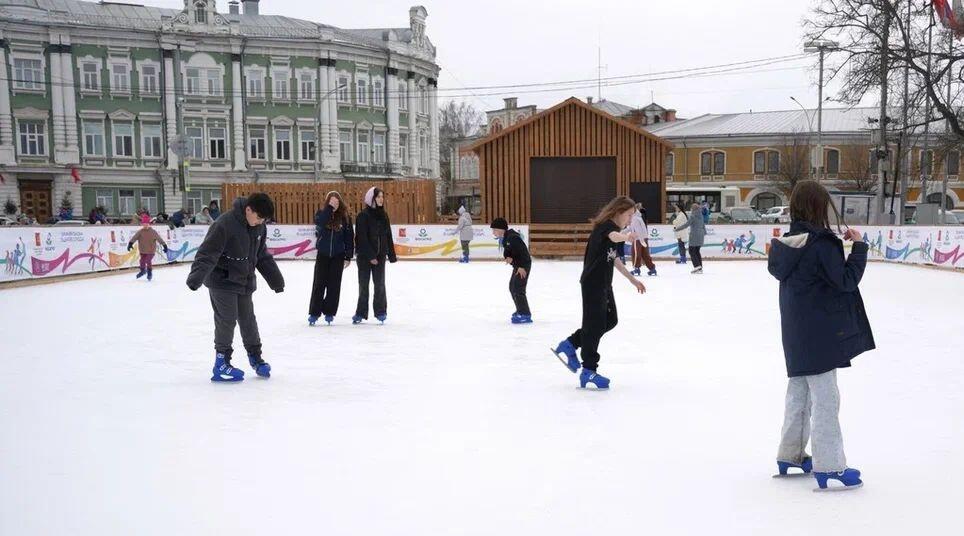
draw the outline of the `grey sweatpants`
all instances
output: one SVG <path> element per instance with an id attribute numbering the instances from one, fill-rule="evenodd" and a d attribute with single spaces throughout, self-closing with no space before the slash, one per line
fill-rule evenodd
<path id="1" fill-rule="evenodd" d="M 822 374 L 789 378 L 786 397 L 785 416 L 777 460 L 799 464 L 806 455 L 805 449 L 809 438 L 813 454 L 813 471 L 818 472 L 839 472 L 847 468 L 838 416 L 840 400 L 836 379 L 836 369 Z"/>
<path id="2" fill-rule="evenodd" d="M 233 348 L 235 326 L 239 324 L 244 347 L 248 354 L 261 355 L 261 342 L 253 307 L 252 294 L 240 294 L 223 290 L 209 289 L 212 306 L 214 313 L 215 335 L 215 352 L 224 354 L 230 358 Z"/>

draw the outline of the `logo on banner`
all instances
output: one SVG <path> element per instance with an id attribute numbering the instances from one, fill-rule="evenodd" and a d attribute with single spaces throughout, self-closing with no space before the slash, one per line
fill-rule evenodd
<path id="1" fill-rule="evenodd" d="M 407 237 L 407 232 L 406 228 L 399 228 L 399 237 L 403 238 Z"/>
<path id="2" fill-rule="evenodd" d="M 46 238 L 45 243 L 48 246 L 52 246 L 53 243 L 52 236 L 50 233 L 48 233 Z"/>
<path id="3" fill-rule="evenodd" d="M 273 237 L 276 238 L 281 238 L 282 233 L 281 232 L 280 228 L 275 228 L 273 232 Z"/>
<path id="4" fill-rule="evenodd" d="M 652 227 L 650 233 L 650 237 L 654 239 L 658 239 L 660 238 L 660 234 L 658 229 L 654 227 Z"/>
<path id="5" fill-rule="evenodd" d="M 427 237 L 428 234 L 425 228 L 421 228 L 419 233 L 419 237 Z"/>

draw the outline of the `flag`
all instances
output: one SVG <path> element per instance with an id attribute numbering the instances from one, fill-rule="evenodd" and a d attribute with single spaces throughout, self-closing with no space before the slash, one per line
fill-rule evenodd
<path id="1" fill-rule="evenodd" d="M 951 30 L 959 37 L 964 34 L 964 25 L 961 24 L 962 16 L 962 11 L 961 0 L 953 0 L 953 8 L 949 0 L 933 0 L 932 5 L 940 21 L 944 27 Z"/>
<path id="2" fill-rule="evenodd" d="M 71 175 L 73 178 L 75 183 L 81 183 L 82 181 L 79 172 L 77 168 L 73 167 L 72 169 L 71 167 Z"/>

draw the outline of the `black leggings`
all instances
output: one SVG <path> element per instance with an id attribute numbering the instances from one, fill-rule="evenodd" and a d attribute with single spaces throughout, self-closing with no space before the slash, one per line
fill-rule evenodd
<path id="1" fill-rule="evenodd" d="M 690 246 L 689 249 L 690 256 L 694 267 L 698 268 L 702 267 L 702 259 L 700 251 L 701 246 Z"/>
<path id="2" fill-rule="evenodd" d="M 581 348 L 582 367 L 591 371 L 596 371 L 600 357 L 598 350 L 598 346 L 603 335 L 614 328 L 618 323 L 617 311 L 611 286 L 602 289 L 589 287 L 582 285 L 582 326 L 567 339 L 576 348 Z"/>

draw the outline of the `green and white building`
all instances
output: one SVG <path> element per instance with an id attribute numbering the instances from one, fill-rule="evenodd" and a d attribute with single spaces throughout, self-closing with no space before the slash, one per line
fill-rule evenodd
<path id="1" fill-rule="evenodd" d="M 142 206 L 154 213 L 190 207 L 196 210 L 219 196 L 223 182 L 295 182 L 422 177 L 439 179 L 436 49 L 425 34 L 427 11 L 418 5 L 409 11 L 408 27 L 353 30 L 288 17 L 259 14 L 259 1 L 229 2 L 227 13 L 218 12 L 216 0 L 186 0 L 182 11 L 121 3 L 66 0 L 3 0 L 0 11 L 0 203 L 11 198 L 22 211 L 32 210 L 36 216 L 55 214 L 65 194 L 73 199 L 75 217 L 85 216 L 93 206 L 104 205 L 112 216 L 127 216 Z"/>

